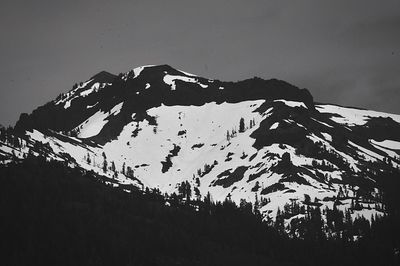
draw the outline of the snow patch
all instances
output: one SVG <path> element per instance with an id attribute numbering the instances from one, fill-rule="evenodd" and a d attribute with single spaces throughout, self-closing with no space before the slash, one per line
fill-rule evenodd
<path id="1" fill-rule="evenodd" d="M 128 77 L 128 76 L 133 70 L 134 77 L 132 78 L 137 78 L 145 68 L 149 67 L 153 67 L 155 65 L 143 65 L 145 66 L 140 66 L 135 68 L 130 71 L 126 72 L 122 77 L 122 80 L 127 81 Z"/>
<path id="2" fill-rule="evenodd" d="M 323 122 L 311 117 L 311 119 L 319 123 L 328 127 L 332 128 L 334 127 L 328 124 Z"/>
<path id="3" fill-rule="evenodd" d="M 274 100 L 274 102 L 282 102 L 286 105 L 290 107 L 301 107 L 307 109 L 308 109 L 304 103 L 303 102 L 291 101 L 280 99 L 278 100 Z"/>
<path id="4" fill-rule="evenodd" d="M 279 124 L 279 122 L 275 122 L 270 128 L 270 130 L 278 128 Z"/>
<path id="5" fill-rule="evenodd" d="M 120 111 L 123 105 L 123 101 L 115 106 L 108 112 L 98 111 L 93 115 L 81 124 L 76 128 L 78 131 L 78 137 L 81 138 L 87 138 L 95 136 L 99 134 L 104 126 L 108 123 L 108 122 L 107 118 L 112 115 L 117 115 Z"/>
<path id="6" fill-rule="evenodd" d="M 107 86 L 112 84 L 110 83 L 101 83 L 97 82 L 95 83 L 91 86 L 92 87 L 84 91 L 80 92 L 80 96 L 85 97 L 89 95 L 93 92 L 97 92 L 101 89 L 105 88 Z"/>
<path id="7" fill-rule="evenodd" d="M 149 67 L 153 67 L 155 65 L 147 65 L 143 66 L 137 67 L 133 69 L 134 74 L 134 78 L 138 77 L 145 68 Z"/>
<path id="8" fill-rule="evenodd" d="M 398 123 L 400 123 L 400 115 L 391 114 L 380 112 L 368 110 L 363 110 L 352 108 L 342 107 L 334 105 L 316 105 L 316 108 L 319 112 L 324 113 L 336 114 L 340 116 L 334 116 L 330 118 L 332 120 L 337 123 L 351 126 L 358 125 L 362 125 L 366 124 L 371 117 L 377 118 L 380 117 L 389 117 Z"/>
<path id="9" fill-rule="evenodd" d="M 92 108 L 98 104 L 98 102 L 97 102 L 93 105 L 89 105 L 85 108 L 89 109 Z"/>
<path id="10" fill-rule="evenodd" d="M 166 74 L 163 79 L 163 81 L 171 87 L 171 90 L 176 90 L 176 86 L 175 82 L 176 80 L 180 80 L 186 82 L 193 83 L 197 84 L 203 88 L 207 88 L 208 86 L 208 85 L 200 83 L 197 79 L 198 78 L 187 77 L 183 76 L 173 75 Z"/>
<path id="11" fill-rule="evenodd" d="M 368 156 L 368 160 L 376 161 L 377 159 L 379 160 L 383 160 L 384 157 L 378 154 L 363 147 L 354 143 L 355 142 L 349 141 L 349 144 L 354 147 L 358 149 L 358 153 L 360 153 L 359 151 L 360 151 L 366 155 Z"/>
<path id="12" fill-rule="evenodd" d="M 381 146 L 381 147 L 389 149 L 400 150 L 400 142 L 398 141 L 388 140 L 380 141 L 370 140 L 372 144 L 373 143 L 375 145 Z"/>
<path id="13" fill-rule="evenodd" d="M 332 142 L 332 136 L 330 134 L 321 132 L 321 133 L 325 139 L 326 140 L 330 142 Z"/>
<path id="14" fill-rule="evenodd" d="M 63 98 L 54 103 L 57 105 L 65 102 L 64 107 L 64 109 L 66 109 L 70 107 L 71 103 L 72 100 L 77 97 L 75 94 L 78 90 L 87 86 L 93 79 L 91 79 L 87 81 L 77 86 L 78 87 L 66 93 L 62 94 L 62 96 Z"/>
<path id="15" fill-rule="evenodd" d="M 198 77 L 197 76 L 197 75 L 186 72 L 181 70 L 177 69 L 178 71 L 188 76 Z"/>

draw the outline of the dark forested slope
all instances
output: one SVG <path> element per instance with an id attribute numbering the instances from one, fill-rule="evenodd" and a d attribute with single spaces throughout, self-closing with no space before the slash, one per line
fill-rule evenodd
<path id="1" fill-rule="evenodd" d="M 252 213 L 251 206 L 244 204 L 239 207 L 228 201 L 216 204 L 208 198 L 201 202 L 184 202 L 174 195 L 170 196 L 167 205 L 165 198 L 156 190 L 144 192 L 133 189 L 128 193 L 119 188 L 113 188 L 103 184 L 102 178 L 91 173 L 67 167 L 60 163 L 48 162 L 35 158 L 29 158 L 20 163 L 0 167 L 0 245 L 2 265 L 395 265 L 398 260 L 398 251 L 394 250 L 400 232 L 395 230 L 396 216 L 391 215 L 374 224 L 371 230 L 358 243 L 340 239 L 296 240 L 280 234 L 274 228 L 266 226 L 257 216 Z"/>

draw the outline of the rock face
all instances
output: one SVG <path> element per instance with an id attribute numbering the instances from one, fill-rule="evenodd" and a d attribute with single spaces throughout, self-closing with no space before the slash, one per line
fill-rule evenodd
<path id="1" fill-rule="evenodd" d="M 110 177 L 110 183 L 117 185 L 133 184 L 142 187 L 156 187 L 165 192 L 174 192 L 181 182 L 187 181 L 204 196 L 209 192 L 215 200 L 223 200 L 228 197 L 237 202 L 243 199 L 254 202 L 266 219 L 275 217 L 278 209 L 284 209 L 286 204 L 295 202 L 303 206 L 312 204 L 324 208 L 352 209 L 352 216 L 362 215 L 369 219 L 374 215 L 382 215 L 385 211 L 380 207 L 380 192 L 377 188 L 376 181 L 380 174 L 399 167 L 400 141 L 400 116 L 366 110 L 314 103 L 312 95 L 305 89 L 300 89 L 283 81 L 254 78 L 237 82 L 225 82 L 203 78 L 177 70 L 167 65 L 139 67 L 118 76 L 106 72 L 102 72 L 77 85 L 73 89 L 29 114 L 22 114 L 15 127 L 15 136 L 3 138 L 0 143 L 0 156 L 2 164 L 24 158 L 27 154 L 65 161 L 72 166 L 78 166 Z"/>

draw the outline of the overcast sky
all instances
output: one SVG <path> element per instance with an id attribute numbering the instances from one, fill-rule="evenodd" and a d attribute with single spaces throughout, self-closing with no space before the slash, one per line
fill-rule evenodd
<path id="1" fill-rule="evenodd" d="M 28 112 L 54 98 L 60 93 L 68 91 L 75 82 L 84 81 L 102 69 L 113 73 L 125 72 L 137 66 L 151 64 L 169 64 L 174 67 L 209 78 L 232 81 L 258 76 L 266 79 L 273 78 L 282 79 L 302 88 L 309 88 L 316 101 L 327 102 L 385 111 L 400 114 L 400 0 L 365 1 L 325 1 L 317 0 L 303 1 L 203 0 L 199 1 L 179 0 L 157 1 L 145 0 L 105 1 L 52 0 L 18 1 L 1 0 L 0 15 L 0 123 L 4 125 L 14 124 L 22 112 Z"/>

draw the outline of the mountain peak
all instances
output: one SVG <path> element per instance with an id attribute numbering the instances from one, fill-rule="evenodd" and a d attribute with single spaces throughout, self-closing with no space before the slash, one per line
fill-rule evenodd
<path id="1" fill-rule="evenodd" d="M 162 64 L 158 65 L 145 65 L 136 67 L 123 74 L 122 77 L 125 80 L 137 78 L 142 74 L 146 73 L 147 77 L 148 78 L 155 77 L 162 78 L 166 75 L 176 75 L 191 76 L 195 76 L 195 75 L 179 70 L 167 64 Z"/>
<path id="2" fill-rule="evenodd" d="M 383 170 L 387 173 L 400 165 L 400 117 L 371 111 L 314 103 L 310 92 L 278 79 L 265 80 L 257 77 L 236 82 L 226 82 L 199 77 L 179 70 L 165 64 L 138 67 L 118 76 L 102 71 L 52 102 L 38 108 L 31 115 L 22 115 L 15 128 L 21 136 L 26 135 L 22 148 L 11 150 L 9 140 L 0 149 L 0 158 L 23 158 L 29 153 L 71 162 L 87 170 L 92 170 L 108 177 L 107 182 L 124 186 L 132 184 L 144 187 L 158 188 L 164 192 L 174 192 L 180 182 L 187 182 L 198 189 L 197 195 L 203 196 L 209 193 L 220 202 L 228 197 L 237 202 L 243 198 L 250 201 L 261 201 L 260 210 L 265 217 L 274 218 L 278 211 L 285 209 L 285 204 L 295 200 L 305 208 L 311 205 L 323 209 L 338 205 L 343 209 L 351 209 L 354 215 L 384 215 L 384 210 L 370 205 L 369 201 L 380 205 L 376 184 L 377 176 Z M 305 213 L 293 213 L 300 220 Z M 366 200 L 358 202 L 364 195 Z"/>
<path id="3" fill-rule="evenodd" d="M 91 77 L 90 79 L 95 80 L 97 82 L 105 83 L 109 83 L 113 81 L 116 77 L 117 76 L 113 74 L 106 71 L 100 71 L 100 72 Z"/>
<path id="4" fill-rule="evenodd" d="M 303 102 L 310 112 L 314 110 L 314 104 L 312 96 L 307 90 L 302 90 L 284 81 L 275 79 L 265 80 L 258 77 L 236 82 L 226 82 L 204 78 L 179 70 L 167 64 L 160 65 L 148 65 L 137 67 L 125 73 L 117 76 L 105 71 L 100 72 L 87 81 L 82 83 L 75 89 L 61 95 L 55 101 L 37 109 L 30 115 L 18 121 L 16 127 L 21 130 L 33 128 L 43 129 L 47 128 L 57 131 L 69 132 L 82 124 L 88 115 L 92 115 L 99 111 L 108 110 L 123 102 L 121 111 L 116 114 L 98 135 L 104 143 L 117 136 L 125 123 L 130 120 L 133 113 L 143 113 L 151 108 L 163 105 L 200 106 L 211 102 L 224 103 L 237 103 L 252 100 L 266 100 L 270 101 L 281 99 L 292 101 Z"/>

